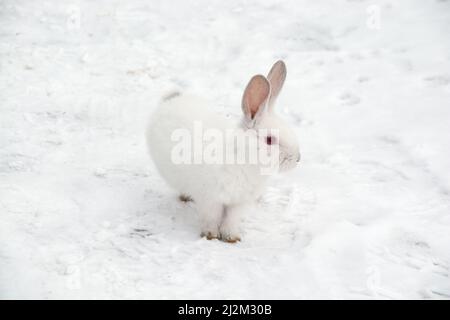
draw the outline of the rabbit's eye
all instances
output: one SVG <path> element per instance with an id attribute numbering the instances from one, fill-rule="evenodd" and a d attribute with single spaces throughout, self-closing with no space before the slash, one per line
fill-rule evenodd
<path id="1" fill-rule="evenodd" d="M 276 138 L 272 136 L 268 136 L 267 135 L 266 140 L 267 145 L 271 145 L 276 143 Z"/>

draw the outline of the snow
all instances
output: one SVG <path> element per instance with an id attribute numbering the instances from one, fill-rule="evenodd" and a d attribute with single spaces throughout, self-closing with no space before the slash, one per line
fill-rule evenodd
<path id="1" fill-rule="evenodd" d="M 450 299 L 450 134 L 450 1 L 423 0 L 375 1 L 276 0 L 184 1 L 45 1 L 5 0 L 0 5 L 0 298 L 76 299 L 80 298 L 271 299 L 325 298 L 330 299 L 443 299 Z M 278 102 L 279 112 L 295 126 L 300 140 L 302 163 L 296 171 L 273 179 L 256 207 L 245 219 L 243 241 L 235 245 L 201 239 L 194 205 L 180 203 L 158 175 L 145 149 L 144 130 L 148 116 L 163 94 L 175 88 L 201 94 L 218 102 L 211 108 L 237 118 L 242 90 L 252 74 L 267 72 L 274 61 L 281 58 L 288 64 L 288 80 Z"/>

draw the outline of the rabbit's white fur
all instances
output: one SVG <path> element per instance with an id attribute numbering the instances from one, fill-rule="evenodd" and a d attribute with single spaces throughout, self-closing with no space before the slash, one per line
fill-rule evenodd
<path id="1" fill-rule="evenodd" d="M 174 130 L 182 128 L 193 132 L 194 121 L 201 121 L 204 130 L 209 128 L 222 130 L 233 129 L 238 134 L 243 134 L 245 129 L 279 129 L 280 171 L 295 167 L 300 158 L 296 136 L 286 123 L 276 116 L 272 111 L 273 105 L 284 82 L 286 71 L 284 63 L 279 61 L 273 67 L 267 79 L 262 76 L 254 76 L 244 92 L 242 107 L 245 115 L 241 124 L 236 124 L 224 117 L 218 115 L 211 111 L 211 105 L 198 97 L 178 93 L 174 93 L 166 97 L 154 113 L 148 126 L 146 135 L 150 153 L 162 177 L 177 191 L 192 198 L 196 205 L 202 221 L 201 234 L 209 239 L 218 238 L 230 242 L 240 240 L 239 222 L 242 215 L 260 194 L 264 186 L 268 176 L 262 175 L 259 164 L 174 164 L 171 158 L 174 142 L 170 140 Z M 249 137 L 258 141 L 267 138 L 255 135 Z"/>

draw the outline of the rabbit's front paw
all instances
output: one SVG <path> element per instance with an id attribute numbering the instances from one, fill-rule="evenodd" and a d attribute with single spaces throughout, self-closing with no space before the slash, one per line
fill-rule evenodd
<path id="1" fill-rule="evenodd" d="M 201 237 L 206 237 L 207 241 L 208 240 L 218 239 L 219 237 L 219 233 L 216 231 L 202 231 L 201 233 Z"/>
<path id="2" fill-rule="evenodd" d="M 221 240 L 225 242 L 231 243 L 235 243 L 239 241 L 241 241 L 241 239 L 239 235 L 222 235 L 221 233 L 220 237 L 220 241 Z"/>
<path id="3" fill-rule="evenodd" d="M 224 225 L 226 226 L 221 226 L 220 231 L 220 240 L 230 243 L 235 243 L 239 241 L 241 241 L 240 233 L 238 229 L 233 227 L 228 226 Z"/>

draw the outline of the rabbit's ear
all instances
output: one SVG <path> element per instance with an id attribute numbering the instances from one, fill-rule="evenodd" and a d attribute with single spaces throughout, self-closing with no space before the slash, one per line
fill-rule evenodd
<path id="1" fill-rule="evenodd" d="M 275 102 L 283 86 L 286 76 L 287 72 L 285 63 L 281 60 L 278 60 L 272 67 L 267 77 L 267 78 L 270 83 L 271 89 L 271 93 L 269 99 L 269 109 L 272 110 Z"/>
<path id="2" fill-rule="evenodd" d="M 247 119 L 247 120 L 252 121 L 262 113 L 266 107 L 268 98 L 270 94 L 270 85 L 268 80 L 264 76 L 260 75 L 256 75 L 252 77 L 245 90 L 243 95 L 242 102 L 242 106 L 243 112 Z"/>

